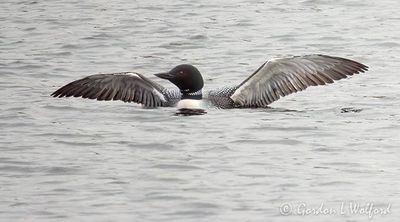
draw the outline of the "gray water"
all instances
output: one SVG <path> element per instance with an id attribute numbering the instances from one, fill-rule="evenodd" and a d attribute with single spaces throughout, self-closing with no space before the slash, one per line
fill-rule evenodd
<path id="1" fill-rule="evenodd" d="M 400 39 L 400 2 L 396 0 L 371 1 L 362 0 L 254 1 L 248 0 L 194 1 L 99 0 L 93 1 L 20 1 L 2 0 L 0 4 L 0 214 L 1 221 L 367 221 L 371 216 L 374 221 L 398 221 L 400 217 L 400 165 L 399 161 L 400 81 L 399 75 Z M 167 86 L 173 85 L 151 75 L 182 63 L 193 63 L 204 75 L 207 89 L 240 83 L 268 58 L 279 56 L 319 53 L 350 58 L 368 65 L 371 71 L 327 86 L 310 88 L 305 91 L 291 95 L 271 104 L 271 109 L 208 110 L 207 115 L 186 117 L 174 116 L 174 108 L 143 109 L 138 105 L 116 101 L 103 102 L 72 98 L 55 99 L 49 96 L 54 90 L 71 81 L 91 74 L 127 71 L 139 72 Z M 356 205 L 368 208 L 372 204 L 373 213 L 349 210 Z"/>

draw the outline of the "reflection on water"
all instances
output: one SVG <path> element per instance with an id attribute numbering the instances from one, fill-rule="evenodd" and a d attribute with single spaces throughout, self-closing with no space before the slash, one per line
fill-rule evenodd
<path id="1" fill-rule="evenodd" d="M 199 115 L 203 115 L 207 113 L 206 110 L 202 109 L 192 109 L 182 108 L 177 110 L 176 115 L 181 116 L 186 116 Z"/>
<path id="2" fill-rule="evenodd" d="M 354 107 L 347 107 L 345 108 L 341 108 L 341 112 L 343 113 L 354 112 L 352 113 L 357 113 L 362 111 L 362 109 L 358 109 Z"/>

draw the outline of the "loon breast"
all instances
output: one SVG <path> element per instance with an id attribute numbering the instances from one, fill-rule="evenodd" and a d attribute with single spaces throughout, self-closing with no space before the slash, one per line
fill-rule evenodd
<path id="1" fill-rule="evenodd" d="M 203 110 L 207 108 L 207 104 L 205 100 L 193 99 L 182 99 L 184 100 L 180 100 L 176 105 L 176 108 L 181 109 L 194 109 L 192 110 L 199 109 L 203 109 Z"/>
<path id="2" fill-rule="evenodd" d="M 182 99 L 184 100 L 180 100 L 176 105 L 177 110 L 176 115 L 182 115 L 186 116 L 197 115 L 201 115 L 206 114 L 207 103 L 205 100 L 199 99 Z"/>

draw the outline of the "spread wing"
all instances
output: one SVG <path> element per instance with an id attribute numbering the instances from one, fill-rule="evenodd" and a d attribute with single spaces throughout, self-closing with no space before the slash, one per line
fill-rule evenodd
<path id="1" fill-rule="evenodd" d="M 266 62 L 244 81 L 242 82 L 230 97 L 236 106 L 245 107 L 265 107 L 281 97 L 303 90 L 310 86 L 325 85 L 340 79 L 346 78 L 354 74 L 361 73 L 368 70 L 368 67 L 355 61 L 343 58 L 323 55 L 306 55 L 287 58 L 273 59 Z"/>
<path id="2" fill-rule="evenodd" d="M 123 72 L 125 73 L 102 74 L 98 74 L 85 77 L 85 78 L 74 81 L 62 87 L 50 95 L 57 97 L 70 97 L 70 96 L 101 100 L 120 100 L 126 102 L 133 102 L 142 104 L 148 107 L 152 107 L 163 106 L 168 101 L 163 94 L 164 87 L 154 82 L 140 74 L 131 72 Z"/>

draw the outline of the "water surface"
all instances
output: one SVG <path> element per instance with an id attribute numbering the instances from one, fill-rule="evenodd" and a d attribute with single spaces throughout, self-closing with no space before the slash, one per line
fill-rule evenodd
<path id="1" fill-rule="evenodd" d="M 376 221 L 395 221 L 400 219 L 400 170 L 398 149 L 400 144 L 400 96 L 399 61 L 400 29 L 399 2 L 394 0 L 372 1 L 328 1 L 320 0 L 298 1 L 258 1 L 242 0 L 210 2 L 204 1 L 76 1 L 57 0 L 53 1 L 1 1 L 0 6 L 0 150 L 0 220 L 5 221 L 298 221 L 366 221 L 369 215 L 352 213 L 298 216 L 296 210 L 305 203 L 308 208 L 324 207 L 339 210 L 342 203 L 372 204 L 379 209 L 391 205 L 390 215 L 373 215 Z M 177 64 L 192 63 L 204 74 L 207 89 L 240 83 L 268 58 L 286 55 L 298 55 L 318 53 L 351 58 L 371 66 L 369 72 L 328 86 L 311 88 L 284 98 L 272 104 L 270 109 L 208 110 L 206 115 L 187 117 L 174 116 L 174 108 L 142 109 L 137 105 L 118 102 L 101 102 L 72 98 L 56 99 L 49 96 L 57 88 L 71 81 L 91 74 L 126 71 L 136 71 L 155 79 L 150 74 L 168 70 Z M 281 207 L 287 204 L 293 209 L 289 216 L 282 215 Z M 162 80 L 155 80 L 167 86 L 173 86 Z"/>

